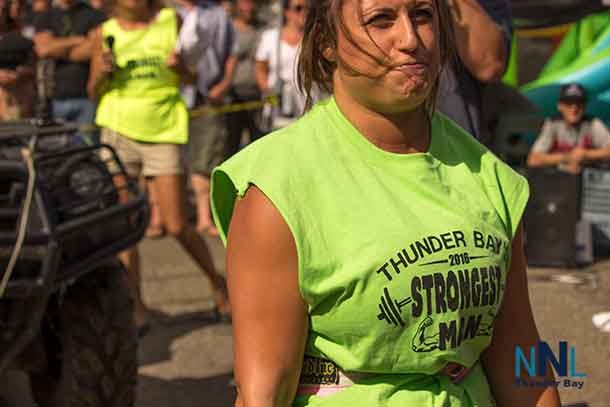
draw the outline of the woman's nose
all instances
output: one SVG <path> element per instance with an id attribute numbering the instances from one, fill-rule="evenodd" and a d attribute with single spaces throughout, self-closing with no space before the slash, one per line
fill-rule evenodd
<path id="1" fill-rule="evenodd" d="M 414 24 L 408 13 L 403 13 L 399 18 L 397 22 L 397 47 L 402 51 L 407 52 L 411 52 L 418 48 L 419 38 Z"/>

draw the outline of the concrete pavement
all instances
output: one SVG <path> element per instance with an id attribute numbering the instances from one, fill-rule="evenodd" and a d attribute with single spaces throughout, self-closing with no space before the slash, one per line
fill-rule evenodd
<path id="1" fill-rule="evenodd" d="M 231 332 L 229 326 L 210 323 L 210 316 L 207 312 L 213 305 L 210 290 L 205 279 L 176 244 L 169 239 L 161 241 L 145 241 L 141 248 L 144 261 L 144 295 L 150 305 L 158 312 L 158 322 L 151 334 L 144 339 L 140 351 L 141 364 L 138 407 L 165 407 L 172 404 L 184 407 L 206 406 L 227 407 L 232 405 L 235 389 L 230 385 L 231 373 Z M 533 269 L 528 270 L 530 297 L 542 339 L 548 342 L 556 352 L 560 339 L 576 347 L 576 372 L 588 374 L 581 390 L 559 386 L 563 403 L 588 402 L 591 407 L 610 407 L 610 334 L 602 334 L 591 324 L 592 313 L 610 309 L 610 261 L 603 261 L 583 270 Z M 218 267 L 224 270 L 224 250 L 218 239 L 208 239 Z M 556 277 L 567 274 L 582 279 L 582 284 L 569 284 L 556 281 Z"/>
<path id="2" fill-rule="evenodd" d="M 147 240 L 142 243 L 144 298 L 154 310 L 155 321 L 152 331 L 141 341 L 137 407 L 231 407 L 235 396 L 235 389 L 232 385 L 232 342 L 230 325 L 213 323 L 210 312 L 213 302 L 208 282 L 177 244 L 170 239 L 153 241 Z M 588 374 L 581 390 L 559 386 L 563 404 L 586 402 L 592 407 L 610 407 L 610 333 L 602 334 L 592 325 L 591 317 L 594 313 L 610 309 L 610 259 L 583 270 L 533 269 L 528 270 L 530 297 L 541 336 L 556 352 L 558 341 L 568 341 L 570 346 L 576 346 L 576 372 Z M 224 271 L 224 250 L 218 239 L 208 239 L 217 266 Z M 24 378 L 16 378 L 8 388 L 21 389 L 16 391 L 21 397 L 19 402 L 11 405 L 28 407 L 32 405 L 23 394 Z M 581 279 L 581 284 L 569 284 L 556 281 L 556 277 L 567 273 Z M 4 396 L 0 388 L 0 397 Z"/>

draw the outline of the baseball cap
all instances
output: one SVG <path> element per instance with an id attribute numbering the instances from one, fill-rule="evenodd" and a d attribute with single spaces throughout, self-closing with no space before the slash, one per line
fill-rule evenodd
<path id="1" fill-rule="evenodd" d="M 562 86 L 560 90 L 559 101 L 564 101 L 585 102 L 587 98 L 585 89 L 580 85 L 576 83 L 568 84 Z"/>

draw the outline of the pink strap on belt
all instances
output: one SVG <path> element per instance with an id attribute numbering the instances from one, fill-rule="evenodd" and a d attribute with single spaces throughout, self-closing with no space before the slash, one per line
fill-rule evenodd
<path id="1" fill-rule="evenodd" d="M 463 380 L 469 373 L 471 369 L 457 363 L 452 362 L 448 362 L 447 364 L 439 373 L 444 375 L 448 377 L 453 384 L 457 384 Z"/>
<path id="2" fill-rule="evenodd" d="M 375 377 L 376 373 L 345 373 L 333 362 L 327 359 L 307 355 L 305 356 L 297 390 L 297 395 L 314 395 L 322 397 L 328 396 L 339 392 L 344 389 L 365 378 Z M 471 369 L 457 363 L 450 362 L 437 373 L 448 377 L 453 384 L 457 384 L 463 380 L 469 373 Z"/>

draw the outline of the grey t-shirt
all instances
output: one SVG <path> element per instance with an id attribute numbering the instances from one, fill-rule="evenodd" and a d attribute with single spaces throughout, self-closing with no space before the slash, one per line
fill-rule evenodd
<path id="1" fill-rule="evenodd" d="M 232 84 L 232 92 L 241 99 L 246 100 L 256 99 L 260 98 L 260 92 L 255 79 L 254 68 L 255 53 L 261 34 L 260 30 L 255 28 L 250 28 L 245 30 L 236 29 L 238 48 L 237 56 L 238 62 L 235 72 Z"/>
<path id="2" fill-rule="evenodd" d="M 586 120 L 576 127 L 568 126 L 563 120 L 551 119 L 547 119 L 544 124 L 540 135 L 532 147 L 532 152 L 543 153 L 568 152 L 576 147 L 588 149 L 604 148 L 610 146 L 610 132 L 600 119 Z"/>
<path id="3" fill-rule="evenodd" d="M 473 77 L 463 63 L 457 60 L 454 69 L 446 69 L 441 77 L 437 101 L 437 109 L 446 115 L 484 144 L 488 142 L 488 136 L 481 126 L 482 92 L 483 84 Z M 505 0 L 478 0 L 480 4 L 485 10 L 494 22 L 500 26 L 505 36 L 506 49 L 510 49 L 510 43 L 512 34 L 511 11 L 509 2 Z"/>

